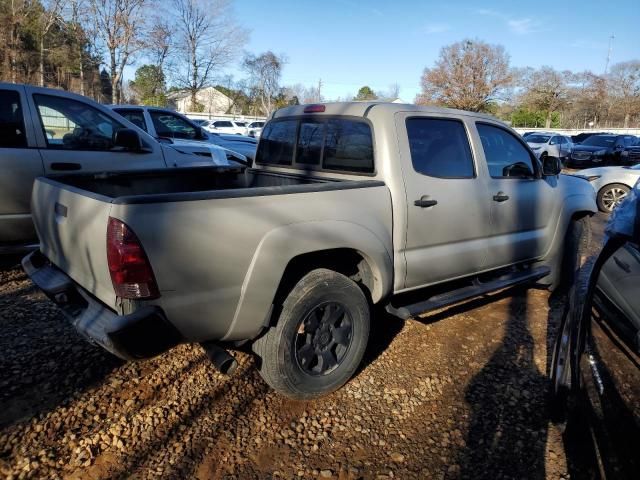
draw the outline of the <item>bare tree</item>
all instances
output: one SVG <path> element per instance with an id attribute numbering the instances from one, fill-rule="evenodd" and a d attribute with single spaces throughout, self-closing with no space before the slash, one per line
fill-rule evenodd
<path id="1" fill-rule="evenodd" d="M 38 19 L 37 23 L 38 27 L 39 55 L 39 86 L 45 86 L 45 41 L 47 35 L 56 22 L 62 23 L 61 15 L 65 4 L 64 0 L 47 0 L 42 2 L 43 10 Z"/>
<path id="2" fill-rule="evenodd" d="M 173 79 L 178 86 L 187 90 L 190 96 L 190 110 L 198 110 L 197 94 L 203 88 L 211 85 L 220 68 L 230 63 L 246 40 L 247 33 L 235 23 L 231 0 L 171 0 L 176 24 L 176 58 Z"/>
<path id="3" fill-rule="evenodd" d="M 268 51 L 257 56 L 248 54 L 243 61 L 243 67 L 249 75 L 251 86 L 254 90 L 260 102 L 264 116 L 268 116 L 272 113 L 274 106 L 274 98 L 278 93 L 280 89 L 280 81 L 282 69 L 285 63 L 284 56 L 279 56 L 270 51 Z"/>
<path id="4" fill-rule="evenodd" d="M 17 84 L 18 78 L 19 59 L 22 55 L 20 34 L 22 28 L 26 22 L 33 8 L 32 2 L 25 0 L 10 0 L 8 11 L 9 15 L 8 21 L 9 25 L 8 43 L 7 47 L 8 51 L 8 59 L 11 81 Z"/>
<path id="5" fill-rule="evenodd" d="M 618 63 L 612 66 L 609 75 L 612 93 L 615 97 L 624 115 L 624 128 L 628 128 L 631 115 L 640 112 L 640 61 L 635 60 L 631 61 Z"/>
<path id="6" fill-rule="evenodd" d="M 567 104 L 569 91 L 569 82 L 571 78 L 571 72 L 559 72 L 548 66 L 544 66 L 537 70 L 530 68 L 524 70 L 520 72 L 521 84 L 524 88 L 523 98 L 523 102 L 546 112 L 545 128 L 551 127 L 552 114 L 558 111 Z"/>
<path id="7" fill-rule="evenodd" d="M 124 68 L 132 62 L 132 55 L 142 47 L 140 39 L 145 19 L 143 13 L 147 0 L 89 0 L 96 27 L 96 32 L 108 52 L 111 83 L 115 103 L 121 103 L 121 88 Z"/>
<path id="8" fill-rule="evenodd" d="M 161 70 L 165 68 L 165 63 L 169 57 L 175 34 L 174 27 L 160 17 L 156 17 L 151 26 L 146 36 L 145 44 L 145 48 L 149 55 L 152 66 L 153 65 Z"/>
<path id="9" fill-rule="evenodd" d="M 419 104 L 441 104 L 450 107 L 473 111 L 484 111 L 488 110 L 492 102 L 498 99 L 504 88 L 510 85 L 512 78 L 509 68 L 509 57 L 502 46 L 489 44 L 476 40 L 465 40 L 442 48 L 438 60 L 433 68 L 425 68 L 422 78 L 422 91 L 415 101 Z"/>

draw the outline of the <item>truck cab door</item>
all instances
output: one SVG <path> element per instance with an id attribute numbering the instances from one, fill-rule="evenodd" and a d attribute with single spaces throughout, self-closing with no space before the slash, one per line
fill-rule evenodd
<path id="1" fill-rule="evenodd" d="M 12 244 L 37 243 L 37 238 L 30 215 L 30 202 L 33 179 L 43 174 L 43 163 L 37 148 L 34 131 L 25 97 L 25 91 L 23 86 L 3 84 L 0 87 L 0 167 L 2 171 L 0 178 L 0 244 Z"/>
<path id="2" fill-rule="evenodd" d="M 409 289 L 445 281 L 475 273 L 481 270 L 484 264 L 487 251 L 487 238 L 490 233 L 490 202 L 486 200 L 488 195 L 486 184 L 479 175 L 469 141 L 468 125 L 457 116 L 438 115 L 434 116 L 418 112 L 401 112 L 396 115 L 396 127 L 399 137 L 400 156 L 406 194 L 407 225 L 405 246 L 406 269 L 405 288 Z"/>
<path id="3" fill-rule="evenodd" d="M 140 152 L 123 151 L 114 147 L 114 133 L 121 128 L 134 128 L 133 125 L 128 125 L 105 108 L 63 93 L 55 93 L 42 89 L 34 88 L 30 99 L 37 123 L 36 131 L 46 174 L 51 174 L 80 171 L 85 172 L 120 171 L 165 168 L 165 163 L 160 146 L 143 132 L 138 131 L 146 148 Z"/>
<path id="4" fill-rule="evenodd" d="M 488 197 L 491 213 L 491 225 L 488 243 L 487 268 L 497 268 L 540 257 L 550 248 L 562 204 L 558 192 L 558 182 L 556 177 L 541 177 L 539 164 L 534 155 L 519 137 L 503 126 L 489 122 L 477 121 L 476 127 L 479 138 L 479 150 L 484 160 L 487 173 Z"/>

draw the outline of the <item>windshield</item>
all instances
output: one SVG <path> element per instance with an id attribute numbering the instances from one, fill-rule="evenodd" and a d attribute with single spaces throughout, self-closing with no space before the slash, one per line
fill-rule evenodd
<path id="1" fill-rule="evenodd" d="M 237 126 L 241 127 L 245 127 L 246 125 L 246 123 L 244 122 L 235 122 Z"/>
<path id="2" fill-rule="evenodd" d="M 640 163 L 629 167 L 627 168 L 634 170 L 640 170 Z"/>
<path id="3" fill-rule="evenodd" d="M 616 137 L 614 136 L 605 136 L 595 135 L 588 138 L 582 142 L 582 145 L 593 146 L 610 147 L 614 145 Z"/>
<path id="4" fill-rule="evenodd" d="M 541 135 L 531 134 L 526 137 L 526 142 L 531 143 L 545 143 L 549 142 L 550 136 L 546 135 Z"/>

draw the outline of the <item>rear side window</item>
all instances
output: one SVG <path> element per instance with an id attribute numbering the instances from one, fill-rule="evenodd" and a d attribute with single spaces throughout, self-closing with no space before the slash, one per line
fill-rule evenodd
<path id="1" fill-rule="evenodd" d="M 473 178 L 475 174 L 472 156 L 467 135 L 464 126 L 460 121 L 456 120 L 425 118 L 411 118 L 406 121 L 412 163 L 415 171 L 427 176 L 443 178 Z"/>
<path id="2" fill-rule="evenodd" d="M 0 148 L 23 148 L 27 147 L 27 143 L 21 106 L 19 92 L 8 90 L 0 90 Z"/>
<path id="3" fill-rule="evenodd" d="M 307 121 L 303 121 L 300 125 L 296 155 L 296 163 L 312 165 L 319 165 L 324 141 L 325 126 L 325 122 Z"/>
<path id="4" fill-rule="evenodd" d="M 490 175 L 494 178 L 532 178 L 535 174 L 535 170 L 533 164 L 533 160 L 529 152 L 515 136 L 503 129 L 492 125 L 477 123 L 477 127 L 481 140 Z"/>
<path id="5" fill-rule="evenodd" d="M 368 124 L 363 122 L 341 119 L 331 119 L 327 122 L 324 152 L 323 168 L 333 170 L 372 173 L 374 169 L 372 134 Z"/>
<path id="6" fill-rule="evenodd" d="M 297 120 L 287 120 L 285 121 L 272 122 L 268 124 L 262 136 L 259 146 L 257 157 L 260 163 L 278 165 L 292 165 L 292 160 L 294 147 L 294 143 L 296 139 Z"/>
<path id="7" fill-rule="evenodd" d="M 145 131 L 148 131 L 143 111 L 142 110 L 122 109 L 114 109 L 114 111 L 138 127 Z"/>
<path id="8" fill-rule="evenodd" d="M 227 127 L 233 127 L 232 123 L 229 121 L 218 121 L 220 122 L 215 122 L 214 125 L 216 128 Z"/>

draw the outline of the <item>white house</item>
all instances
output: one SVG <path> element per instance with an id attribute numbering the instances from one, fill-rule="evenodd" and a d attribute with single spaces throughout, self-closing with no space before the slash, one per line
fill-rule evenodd
<path id="1" fill-rule="evenodd" d="M 198 91 L 196 98 L 197 102 L 204 108 L 202 112 L 213 116 L 226 114 L 233 102 L 229 97 L 213 87 L 207 87 Z M 175 108 L 178 112 L 185 113 L 192 111 L 191 100 L 191 96 L 189 92 L 183 90 L 170 93 L 168 96 L 169 105 Z"/>

